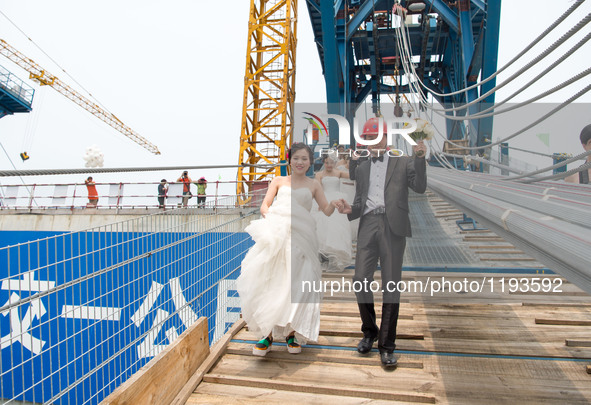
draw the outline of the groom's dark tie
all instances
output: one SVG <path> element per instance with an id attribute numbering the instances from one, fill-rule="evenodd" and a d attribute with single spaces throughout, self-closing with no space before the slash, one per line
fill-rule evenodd
<path id="1" fill-rule="evenodd" d="M 372 158 L 372 163 L 374 163 L 379 160 L 381 162 L 383 162 L 384 156 L 382 153 L 379 157 L 372 157 L 371 160 Z"/>

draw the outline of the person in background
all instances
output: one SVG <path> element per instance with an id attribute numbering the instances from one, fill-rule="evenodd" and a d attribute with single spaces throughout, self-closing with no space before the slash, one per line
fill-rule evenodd
<path id="1" fill-rule="evenodd" d="M 167 194 L 168 188 L 167 182 L 166 179 L 162 179 L 159 185 L 158 186 L 158 198 L 159 208 L 164 209 L 165 207 L 165 199 Z"/>
<path id="2" fill-rule="evenodd" d="M 326 216 L 320 211 L 312 209 L 312 215 L 316 221 L 316 232 L 321 260 L 323 269 L 329 272 L 343 272 L 346 266 L 351 265 L 352 243 L 351 227 L 346 217 L 342 215 Z M 339 170 L 335 168 L 337 154 L 324 154 L 323 159 L 324 166 L 322 170 L 316 173 L 315 179 L 319 181 L 328 200 L 338 200 L 348 197 L 341 191 L 341 179 L 348 179 L 348 172 Z"/>
<path id="3" fill-rule="evenodd" d="M 89 176 L 85 181 L 85 184 L 87 188 L 88 194 L 88 201 L 89 199 L 87 206 L 89 208 L 93 208 L 97 206 L 99 198 L 98 197 L 98 193 L 96 188 L 96 184 L 93 180 L 93 177 Z"/>
<path id="4" fill-rule="evenodd" d="M 197 192 L 198 208 L 203 208 L 205 207 L 206 195 L 207 180 L 203 177 L 202 177 L 196 182 L 197 188 Z"/>
<path id="5" fill-rule="evenodd" d="M 188 175 L 188 171 L 184 171 L 181 176 L 181 177 L 177 179 L 177 182 L 181 182 L 184 184 L 183 189 L 183 206 L 187 207 L 188 201 L 192 196 L 191 192 L 190 191 L 190 185 L 192 182 L 191 178 Z"/>
<path id="6" fill-rule="evenodd" d="M 573 174 L 563 179 L 567 182 L 572 183 L 585 184 L 589 184 L 589 180 L 591 173 L 591 169 L 587 169 Z M 591 150 L 591 123 L 583 128 L 580 134 L 580 139 L 583 149 L 587 152 Z M 585 164 L 586 164 L 591 162 L 591 155 L 587 155 Z"/>

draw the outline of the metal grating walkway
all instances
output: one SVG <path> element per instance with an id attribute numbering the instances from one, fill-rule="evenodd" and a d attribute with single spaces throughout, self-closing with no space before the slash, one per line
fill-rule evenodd
<path id="1" fill-rule="evenodd" d="M 406 266 L 469 265 L 481 265 L 466 246 L 461 245 L 461 239 L 445 231 L 437 219 L 428 200 L 428 196 L 424 194 L 417 194 L 411 191 L 409 198 L 410 212 L 410 218 L 412 230 L 413 238 L 407 238 L 407 245 L 405 253 L 404 262 Z"/>

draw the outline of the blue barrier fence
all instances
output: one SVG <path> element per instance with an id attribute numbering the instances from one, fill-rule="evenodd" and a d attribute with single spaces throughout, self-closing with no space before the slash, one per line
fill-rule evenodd
<path id="1" fill-rule="evenodd" d="M 204 316 L 208 319 L 210 343 L 216 341 L 239 316 L 238 300 L 234 285 L 244 255 L 253 242 L 243 230 L 253 213 L 228 212 L 224 214 L 202 216 L 179 213 L 175 210 L 93 230 L 71 233 L 59 233 L 24 231 L 0 231 L 0 281 L 1 370 L 0 399 L 67 404 L 95 404 L 99 402 L 175 339 L 198 318 Z"/>

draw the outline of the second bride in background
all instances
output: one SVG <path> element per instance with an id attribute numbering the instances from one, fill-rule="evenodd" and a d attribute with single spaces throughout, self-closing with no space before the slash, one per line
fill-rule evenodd
<path id="1" fill-rule="evenodd" d="M 351 264 L 352 250 L 352 236 L 351 227 L 347 218 L 342 215 L 328 217 L 317 211 L 317 209 L 313 211 L 317 224 L 317 234 L 320 254 L 323 270 L 330 272 L 340 272 L 344 271 L 345 267 Z M 349 173 L 336 169 L 336 163 L 337 154 L 329 153 L 323 157 L 323 169 L 316 173 L 316 179 L 320 182 L 329 201 L 336 200 L 343 198 L 347 199 L 345 194 L 341 191 L 341 179 L 349 179 Z"/>

